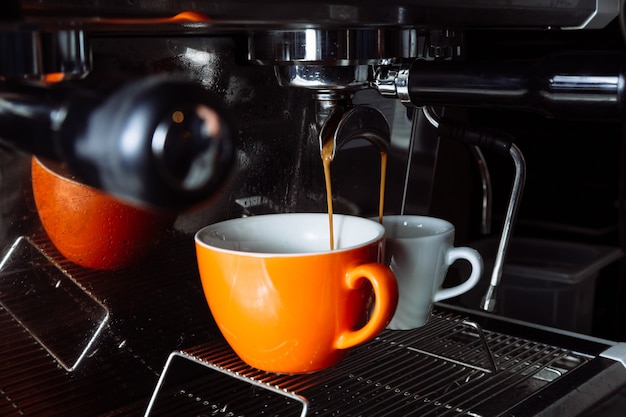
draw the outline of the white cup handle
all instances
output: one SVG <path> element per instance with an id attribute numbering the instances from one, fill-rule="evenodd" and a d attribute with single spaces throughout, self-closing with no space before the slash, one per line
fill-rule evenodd
<path id="1" fill-rule="evenodd" d="M 482 274 L 483 264 L 482 258 L 476 250 L 468 247 L 453 247 L 448 253 L 446 259 L 449 265 L 460 259 L 464 259 L 470 262 L 472 269 L 469 277 L 462 283 L 454 287 L 439 289 L 435 295 L 433 301 L 436 302 L 457 296 L 466 292 L 475 286 L 478 282 Z"/>

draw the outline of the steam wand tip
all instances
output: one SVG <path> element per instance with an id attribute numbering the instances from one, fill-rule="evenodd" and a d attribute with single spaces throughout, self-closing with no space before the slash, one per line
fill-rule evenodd
<path id="1" fill-rule="evenodd" d="M 496 293 L 497 285 L 490 284 L 488 289 L 486 293 L 481 302 L 481 308 L 486 311 L 491 312 L 495 311 L 496 299 Z"/>

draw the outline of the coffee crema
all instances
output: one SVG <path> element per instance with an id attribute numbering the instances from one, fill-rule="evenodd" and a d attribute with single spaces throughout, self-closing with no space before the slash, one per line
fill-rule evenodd
<path id="1" fill-rule="evenodd" d="M 329 220 L 329 228 L 330 250 L 334 250 L 335 248 L 334 240 L 333 217 L 333 210 L 332 191 L 330 166 L 335 152 L 335 140 L 331 137 L 323 143 L 321 154 L 325 178 L 327 205 Z M 378 207 L 379 213 L 378 217 L 381 225 L 383 221 L 384 203 L 386 176 L 387 159 L 388 155 L 387 152 L 380 152 L 381 158 L 381 167 L 379 193 L 379 203 Z"/>

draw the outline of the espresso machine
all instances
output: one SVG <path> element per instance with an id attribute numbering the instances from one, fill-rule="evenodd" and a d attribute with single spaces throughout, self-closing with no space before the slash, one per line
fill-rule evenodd
<path id="1" fill-rule="evenodd" d="M 554 171 L 578 149 L 584 161 L 594 161 L 595 150 L 609 149 L 621 140 L 626 98 L 623 8 L 621 0 L 519 1 L 394 0 L 386 3 L 363 1 L 91 0 L 7 1 L 0 5 L 0 348 L 0 415 L 11 416 L 397 415 L 455 415 L 478 416 L 621 415 L 626 397 L 626 349 L 619 331 L 605 337 L 501 316 L 499 289 L 518 216 L 526 214 L 522 201 L 542 202 L 546 195 L 524 195 L 526 180 L 532 180 L 540 157 L 551 149 L 545 134 L 568 124 L 568 136 L 585 128 L 601 137 L 586 141 L 571 139 L 548 158 Z M 462 244 L 488 234 L 495 237 L 494 260 L 477 297 L 466 303 L 439 304 L 427 326 L 410 332 L 384 331 L 378 338 L 357 348 L 337 367 L 311 374 L 292 376 L 260 372 L 242 363 L 223 341 L 204 299 L 195 260 L 193 233 L 205 225 L 229 218 L 277 212 L 325 212 L 327 208 L 320 151 L 326 140 L 336 141 L 332 165 L 334 212 L 375 217 L 379 208 L 380 152 L 388 153 L 385 213 L 431 214 L 454 221 Z M 64 258 L 42 229 L 31 187 L 32 156 L 64 163 L 79 180 L 129 203 L 165 213 L 174 220 L 143 261 L 124 270 L 106 271 L 83 267 Z M 607 238 L 603 266 L 621 258 L 620 239 Z M 620 293 L 620 272 L 608 292 Z M 619 323 L 620 303 L 608 313 Z M 526 154 L 539 141 L 540 150 Z"/>

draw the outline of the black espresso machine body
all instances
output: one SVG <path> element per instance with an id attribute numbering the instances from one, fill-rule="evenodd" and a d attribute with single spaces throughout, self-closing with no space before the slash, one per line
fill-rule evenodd
<path id="1" fill-rule="evenodd" d="M 620 1 L 389 1 L 136 1 L 7 1 L 0 5 L 0 237 L 0 414 L 5 416 L 406 415 L 532 416 L 537 415 L 621 415 L 626 397 L 626 349 L 623 344 L 620 257 L 620 149 L 624 112 L 626 58 Z M 264 373 L 244 365 L 224 343 L 204 299 L 195 261 L 193 234 L 202 226 L 224 219 L 273 212 L 326 211 L 319 136 L 329 128 L 336 128 L 340 146 L 334 168 L 336 212 L 373 217 L 378 207 L 380 135 L 390 136 L 385 213 L 407 212 L 445 217 L 457 225 L 457 243 L 469 244 L 491 236 L 498 247 L 477 295 L 437 306 L 428 325 L 411 332 L 385 331 L 330 370 L 294 377 Z M 172 220 L 140 263 L 109 272 L 77 265 L 60 253 L 42 227 L 31 187 L 32 156 L 64 163 L 82 181 L 130 203 L 161 212 Z M 561 326 L 559 321 L 535 321 L 506 314 L 513 299 L 497 288 L 507 285 L 517 234 L 602 247 L 609 278 L 597 278 L 594 320 L 587 326 Z M 566 211 L 578 227 L 546 228 L 545 216 L 564 218 L 564 209 L 551 203 L 588 183 L 609 193 L 591 195 L 595 204 Z M 378 111 L 360 129 L 338 129 L 334 122 L 359 116 L 364 107 Z M 575 233 L 584 225 L 611 218 L 619 226 L 603 234 Z M 535 183 L 558 184 L 557 191 L 537 191 Z M 208 116 L 219 129 L 201 129 Z M 568 318 L 583 306 L 565 306 Z M 525 308 L 544 311 L 529 299 Z M 557 298 L 557 287 L 542 291 Z M 172 114 L 185 114 L 184 124 Z"/>

